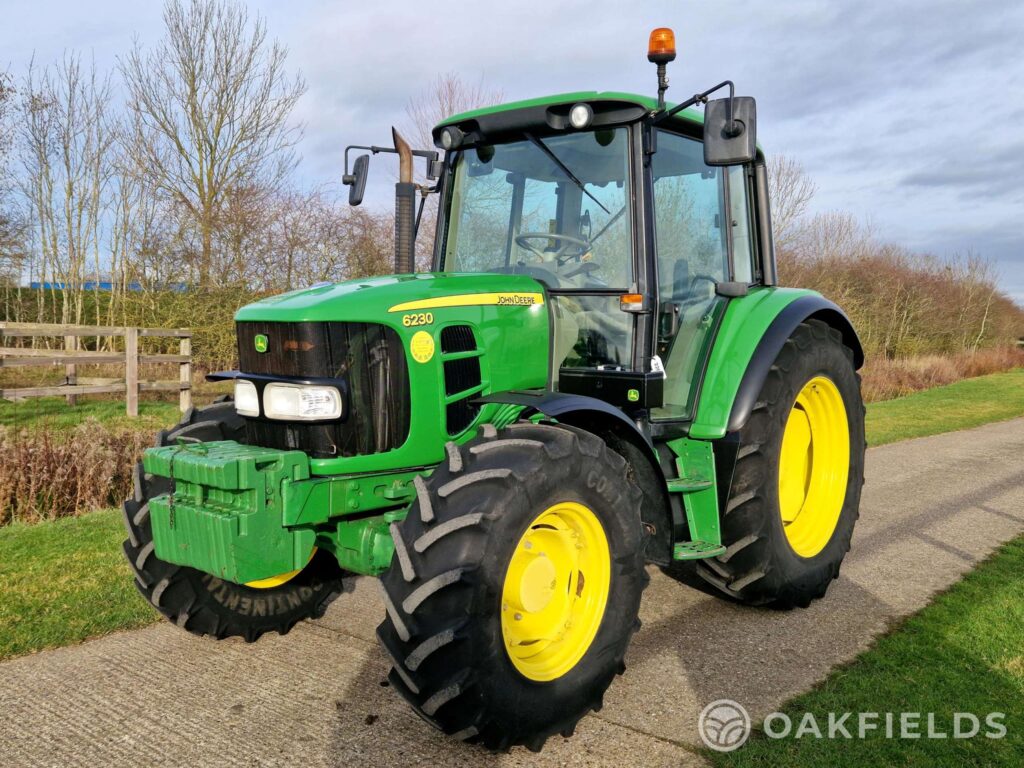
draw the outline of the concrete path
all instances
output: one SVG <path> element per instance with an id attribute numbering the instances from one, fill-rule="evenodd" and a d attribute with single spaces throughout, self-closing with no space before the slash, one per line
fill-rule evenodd
<path id="1" fill-rule="evenodd" d="M 869 450 L 862 514 L 842 575 L 825 598 L 808 609 L 783 613 L 730 605 L 654 572 L 641 612 L 644 625 L 627 656 L 628 672 L 609 690 L 603 711 L 585 718 L 573 739 L 553 738 L 540 756 L 520 749 L 499 757 L 448 740 L 420 721 L 384 683 L 387 665 L 373 638 L 382 610 L 375 583 L 365 580 L 335 603 L 323 620 L 298 626 L 289 636 L 268 638 L 254 645 L 196 639 L 166 623 L 0 664 L 0 764 L 7 766 L 362 766 L 593 765 L 698 765 L 696 718 L 711 700 L 728 697 L 746 705 L 756 719 L 826 676 L 831 667 L 856 655 L 895 619 L 915 611 L 1000 544 L 1024 530 L 1024 419 Z"/>

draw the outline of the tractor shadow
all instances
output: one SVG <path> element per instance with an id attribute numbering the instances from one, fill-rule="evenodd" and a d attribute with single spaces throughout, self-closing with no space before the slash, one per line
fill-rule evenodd
<path id="1" fill-rule="evenodd" d="M 683 588 L 694 578 L 688 569 L 673 570 L 683 584 L 651 567 L 652 580 L 640 609 L 643 626 L 634 638 L 627 659 L 627 673 L 612 684 L 601 712 L 584 718 L 572 739 L 552 738 L 538 756 L 520 747 L 505 755 L 492 755 L 478 746 L 456 743 L 421 720 L 386 682 L 390 664 L 380 647 L 368 646 L 360 666 L 348 680 L 338 701 L 327 759 L 339 766 L 352 764 L 353 756 L 363 765 L 427 764 L 451 766 L 523 765 L 635 765 L 638 750 L 664 750 L 667 762 L 687 763 L 689 746 L 699 744 L 696 721 L 703 706 L 719 698 L 730 698 L 746 706 L 755 720 L 824 677 L 831 667 L 865 649 L 874 635 L 886 629 L 887 605 L 875 595 L 843 577 L 833 584 L 824 603 L 819 601 L 807 609 L 791 611 L 751 608 L 707 593 L 702 582 L 692 584 L 698 589 Z M 375 608 L 382 617 L 383 607 L 376 590 L 358 590 L 364 597 L 375 596 L 359 609 L 359 636 L 367 635 L 366 619 Z M 346 595 L 335 610 L 339 624 L 344 621 Z"/>

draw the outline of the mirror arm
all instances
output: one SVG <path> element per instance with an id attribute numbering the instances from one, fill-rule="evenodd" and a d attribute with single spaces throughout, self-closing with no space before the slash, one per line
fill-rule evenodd
<path id="1" fill-rule="evenodd" d="M 699 104 L 705 104 L 711 94 L 727 86 L 729 87 L 728 119 L 729 127 L 726 134 L 733 137 L 738 136 L 742 129 L 736 123 L 733 118 L 734 83 L 730 80 L 726 80 L 709 89 L 690 98 L 667 111 L 655 116 L 652 122 L 656 125 L 689 107 Z"/>
<path id="2" fill-rule="evenodd" d="M 349 172 L 349 154 L 350 150 L 365 150 L 370 151 L 374 155 L 382 153 L 397 154 L 397 150 L 392 147 L 384 147 L 373 145 L 369 146 L 357 145 L 350 145 L 345 148 L 344 155 L 344 165 L 342 182 L 347 185 L 354 183 L 354 178 Z M 427 177 L 432 179 L 436 177 L 430 175 L 432 170 L 432 164 L 436 162 L 438 158 L 438 152 L 435 150 L 418 150 L 414 149 L 410 151 L 413 156 L 425 158 L 427 162 Z"/>

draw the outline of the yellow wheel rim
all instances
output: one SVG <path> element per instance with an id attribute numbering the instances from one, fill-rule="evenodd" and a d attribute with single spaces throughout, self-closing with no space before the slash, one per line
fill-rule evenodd
<path id="1" fill-rule="evenodd" d="M 599 520 L 587 506 L 574 502 L 561 502 L 548 508 L 531 523 L 517 544 L 508 566 L 502 591 L 501 624 L 504 643 L 508 656 L 518 671 L 530 680 L 549 681 L 565 675 L 578 663 L 593 642 L 605 612 L 610 584 L 611 561 L 607 537 Z"/>
<path id="2" fill-rule="evenodd" d="M 787 539 L 795 553 L 806 558 L 813 557 L 822 551 L 832 537 L 844 504 L 849 470 L 850 438 L 845 406 L 840 392 L 832 380 L 822 375 L 809 380 L 798 394 L 787 421 L 783 437 L 779 466 L 779 507 Z"/>
<path id="3" fill-rule="evenodd" d="M 245 586 L 258 589 L 269 589 L 277 587 L 291 580 L 304 570 L 304 568 L 294 570 L 263 579 L 246 582 Z M 313 559 L 318 549 L 314 547 L 307 562 L 307 565 Z"/>

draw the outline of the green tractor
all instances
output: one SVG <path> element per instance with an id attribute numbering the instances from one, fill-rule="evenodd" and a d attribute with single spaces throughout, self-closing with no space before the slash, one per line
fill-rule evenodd
<path id="1" fill-rule="evenodd" d="M 677 105 L 665 104 L 665 65 L 675 57 L 671 30 L 654 31 L 648 57 L 658 65 L 658 98 L 607 92 L 572 93 L 485 108 L 450 117 L 432 131 L 437 150 L 412 150 L 396 134 L 394 148 L 357 147 L 398 154 L 395 275 L 316 286 L 247 305 L 236 313 L 239 369 L 210 376 L 234 381 L 234 397 L 191 412 L 144 454 L 126 510 L 126 553 L 141 593 L 167 618 L 192 634 L 252 640 L 322 614 L 352 574 L 380 577 L 385 615 L 377 633 L 392 663 L 390 682 L 422 718 L 453 737 L 502 751 L 516 744 L 539 750 L 554 733 L 568 736 L 622 671 L 651 564 L 739 603 L 789 608 L 823 597 L 849 548 L 863 483 L 864 415 L 857 372 L 864 353 L 844 312 L 813 291 L 777 287 L 764 157 L 755 142 L 755 105 L 726 82 Z M 432 271 L 415 274 L 416 198 L 436 193 L 439 201 Z M 370 154 L 359 156 L 348 173 L 351 204 L 361 202 Z M 425 161 L 427 184 L 412 183 L 416 160 Z"/>

